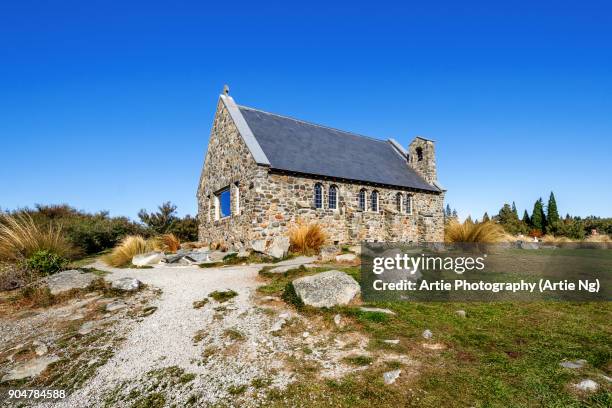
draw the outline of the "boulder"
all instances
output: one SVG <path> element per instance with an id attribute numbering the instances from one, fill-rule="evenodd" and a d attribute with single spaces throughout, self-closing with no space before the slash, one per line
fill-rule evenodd
<path id="1" fill-rule="evenodd" d="M 347 305 L 360 291 L 360 287 L 357 281 L 347 274 L 343 272 L 335 270 L 331 270 L 314 275 L 302 277 L 294 280 L 292 283 L 297 295 L 302 301 L 306 305 L 317 307 L 332 307 L 338 305 Z"/>
<path id="2" fill-rule="evenodd" d="M 256 252 L 262 253 L 271 257 L 279 259 L 285 257 L 288 252 L 290 244 L 289 238 L 284 236 L 277 236 L 269 240 L 255 240 L 251 241 L 251 249 Z"/>
<path id="3" fill-rule="evenodd" d="M 50 356 L 44 357 L 35 358 L 19 365 L 11 370 L 5 375 L 3 377 L 1 382 L 9 381 L 14 380 L 19 380 L 31 377 L 36 377 L 46 369 L 48 365 L 59 360 L 59 358 L 55 356 Z"/>
<path id="4" fill-rule="evenodd" d="M 132 259 L 132 264 L 136 266 L 144 266 L 157 264 L 165 258 L 164 252 L 153 252 L 147 252 L 149 253 L 135 255 Z"/>
<path id="5" fill-rule="evenodd" d="M 44 279 L 44 281 L 48 286 L 51 292 L 51 294 L 56 295 L 63 292 L 74 289 L 83 289 L 89 286 L 94 280 L 98 278 L 95 274 L 89 273 L 83 273 L 78 270 L 66 270 L 68 271 L 63 271 L 50 276 Z"/>
<path id="6" fill-rule="evenodd" d="M 357 255 L 350 253 L 348 253 L 346 254 L 337 255 L 334 259 L 338 262 L 352 262 L 356 260 L 357 259 Z"/>
<path id="7" fill-rule="evenodd" d="M 112 281 L 111 286 L 114 289 L 131 292 L 137 290 L 142 286 L 142 282 L 134 278 L 126 277 L 116 280 Z"/>

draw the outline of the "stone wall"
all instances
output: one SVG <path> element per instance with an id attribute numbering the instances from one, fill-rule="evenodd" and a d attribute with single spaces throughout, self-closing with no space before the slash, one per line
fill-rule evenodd
<path id="1" fill-rule="evenodd" d="M 441 241 L 443 237 L 443 193 L 430 193 L 405 189 L 386 188 L 277 173 L 264 166 L 258 166 L 239 133 L 221 99 L 215 117 L 203 170 L 198 190 L 199 240 L 205 243 L 222 242 L 234 247 L 248 247 L 251 240 L 270 238 L 277 235 L 286 235 L 289 229 L 297 220 L 316 221 L 322 224 L 329 238 L 329 243 L 357 243 L 363 240 L 372 241 Z M 232 215 L 221 219 L 215 219 L 214 193 L 227 187 L 231 188 Z M 399 193 L 412 195 L 413 209 L 411 214 L 397 213 L 395 197 Z M 323 209 L 314 208 L 314 187 L 317 182 L 323 185 Z M 332 184 L 338 186 L 337 209 L 328 209 L 328 191 Z M 367 211 L 359 211 L 358 194 L 363 187 L 366 191 Z M 375 189 L 379 195 L 379 209 L 376 213 L 370 210 L 370 197 Z M 236 198 L 239 200 L 240 213 L 235 213 Z"/>
<path id="2" fill-rule="evenodd" d="M 409 165 L 428 182 L 431 183 L 437 181 L 437 169 L 435 155 L 435 146 L 434 142 L 417 136 L 409 145 Z M 419 156 L 419 148 L 421 153 Z"/>

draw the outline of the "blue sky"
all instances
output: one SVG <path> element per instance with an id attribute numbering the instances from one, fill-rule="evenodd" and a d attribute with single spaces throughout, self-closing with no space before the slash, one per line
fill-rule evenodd
<path id="1" fill-rule="evenodd" d="M 612 7 L 604 2 L 403 2 L 291 3 L 188 2 L 30 1 L 0 2 L 0 207 L 9 209 L 41 203 L 65 203 L 91 211 L 106 209 L 113 214 L 134 217 L 140 208 L 152 209 L 170 199 L 182 214 L 196 212 L 195 194 L 218 95 L 225 82 L 238 103 L 380 138 L 394 137 L 406 146 L 416 134 L 436 139 L 440 182 L 448 189 L 447 200 L 463 216 L 497 212 L 503 203 L 515 200 L 520 212 L 554 190 L 562 214 L 612 216 L 611 160 L 612 142 Z"/>

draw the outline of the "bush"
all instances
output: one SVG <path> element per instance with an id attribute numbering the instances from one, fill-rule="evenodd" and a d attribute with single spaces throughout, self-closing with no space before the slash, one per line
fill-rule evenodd
<path id="1" fill-rule="evenodd" d="M 290 246 L 290 250 L 295 253 L 310 255 L 318 253 L 326 241 L 327 237 L 319 223 L 311 223 L 309 224 L 299 220 L 296 224 L 289 229 Z"/>
<path id="2" fill-rule="evenodd" d="M 45 228 L 36 224 L 31 216 L 24 213 L 14 215 L 4 215 L 0 216 L 0 260 L 15 261 L 21 261 L 29 258 L 36 253 L 40 251 L 47 251 L 63 258 L 70 259 L 75 253 L 74 247 L 70 244 L 62 233 L 61 227 L 51 223 Z"/>
<path id="3" fill-rule="evenodd" d="M 172 233 L 177 237 L 183 241 L 196 241 L 198 238 L 198 224 L 197 219 L 188 215 L 181 219 L 176 214 L 177 207 L 170 202 L 166 202 L 158 207 L 158 211 L 149 213 L 143 209 L 138 213 L 139 219 L 153 231 L 158 234 Z"/>
<path id="4" fill-rule="evenodd" d="M 67 259 L 47 250 L 42 250 L 36 252 L 26 259 L 25 262 L 26 267 L 31 270 L 43 275 L 49 275 L 60 271 L 65 268 L 68 263 Z"/>
<path id="5" fill-rule="evenodd" d="M 500 225 L 490 222 L 474 223 L 468 220 L 467 220 L 462 224 L 455 220 L 451 220 L 445 227 L 445 242 L 468 242 L 489 243 L 493 243 L 502 241 L 504 237 L 504 230 Z"/>
<path id="6" fill-rule="evenodd" d="M 133 257 L 136 255 L 145 253 L 155 249 L 156 243 L 152 240 L 146 240 L 141 236 L 127 236 L 122 240 L 120 244 L 113 249 L 110 254 L 105 255 L 102 260 L 111 266 L 118 267 L 122 267 L 130 265 Z"/>

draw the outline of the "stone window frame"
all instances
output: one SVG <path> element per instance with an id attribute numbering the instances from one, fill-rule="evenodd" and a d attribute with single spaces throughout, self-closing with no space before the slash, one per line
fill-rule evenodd
<path id="1" fill-rule="evenodd" d="M 395 199 L 396 209 L 398 213 L 403 213 L 404 211 L 404 197 L 402 193 L 403 192 L 397 192 L 395 196 Z"/>
<path id="2" fill-rule="evenodd" d="M 315 209 L 319 210 L 324 209 L 323 202 L 323 193 L 324 187 L 323 189 L 323 184 L 319 182 L 318 182 L 314 184 L 313 191 L 313 205 Z"/>
<path id="3" fill-rule="evenodd" d="M 333 184 L 331 184 L 328 189 L 328 198 L 327 196 L 328 209 L 333 210 L 337 210 L 339 206 L 338 207 L 339 193 L 339 189 L 337 185 Z M 333 207 L 332 205 L 332 196 L 334 200 Z M 332 193 L 333 190 L 333 195 Z"/>
<path id="4" fill-rule="evenodd" d="M 230 203 L 232 210 L 230 215 L 232 216 L 237 215 L 235 216 L 240 215 L 241 208 L 240 205 L 240 191 L 239 184 L 238 180 L 231 185 L 234 192 L 233 199 L 233 203 Z"/>
<path id="5" fill-rule="evenodd" d="M 405 213 L 408 215 L 413 215 L 414 207 L 414 205 L 413 194 L 406 194 L 405 198 L 404 199 L 404 205 Z"/>
<path id="6" fill-rule="evenodd" d="M 365 212 L 367 208 L 367 191 L 365 188 L 361 188 L 357 195 L 358 207 L 359 211 L 363 211 Z"/>
<path id="7" fill-rule="evenodd" d="M 377 190 L 373 190 L 371 194 L 370 195 L 370 211 L 373 212 L 378 213 L 380 209 L 380 194 Z"/>

